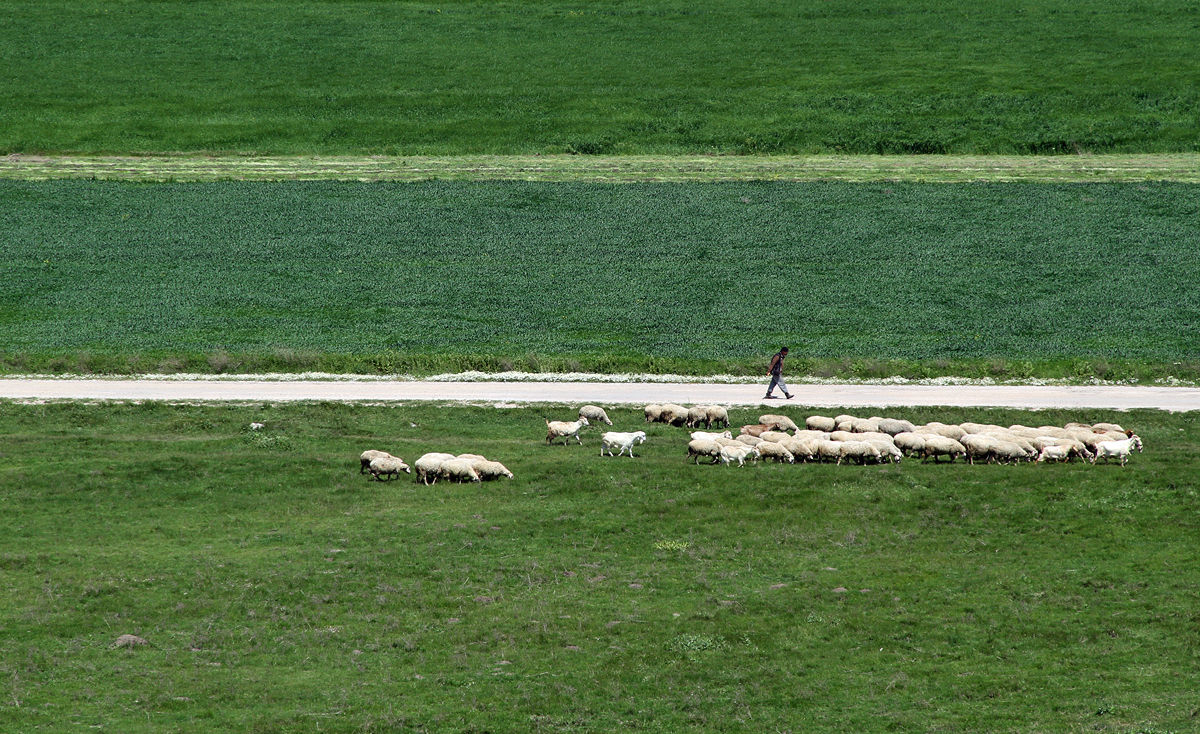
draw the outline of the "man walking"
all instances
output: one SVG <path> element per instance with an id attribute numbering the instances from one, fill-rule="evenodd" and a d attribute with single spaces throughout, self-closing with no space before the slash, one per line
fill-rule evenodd
<path id="1" fill-rule="evenodd" d="M 780 351 L 773 355 L 769 367 L 769 373 L 771 379 L 764 399 L 773 399 L 776 397 L 772 393 L 776 385 L 778 385 L 788 400 L 794 396 L 788 391 L 786 383 L 782 376 L 783 362 L 788 353 L 788 347 L 783 347 Z"/>

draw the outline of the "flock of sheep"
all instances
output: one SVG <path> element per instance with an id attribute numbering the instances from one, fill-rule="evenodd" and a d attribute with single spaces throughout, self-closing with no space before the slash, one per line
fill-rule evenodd
<path id="1" fill-rule="evenodd" d="M 730 430 L 712 431 L 712 427 L 729 429 L 728 409 L 718 406 L 696 406 L 689 408 L 673 404 L 653 404 L 644 407 L 645 422 L 660 422 L 692 429 L 686 455 L 697 463 L 703 458 L 726 465 L 769 460 L 780 462 L 898 463 L 906 457 L 920 457 L 921 461 L 962 458 L 969 463 L 1068 462 L 1077 459 L 1094 463 L 1116 459 L 1123 467 L 1132 452 L 1144 450 L 1141 439 L 1131 431 L 1111 423 L 1032 427 L 965 423 L 950 425 L 934 421 L 918 427 L 909 421 L 880 417 L 861 418 L 852 415 L 808 416 L 803 429 L 785 415 L 763 414 L 756 424 L 743 425 L 735 438 Z M 430 452 L 415 460 L 416 480 L 430 485 L 439 479 L 461 482 L 478 482 L 514 476 L 504 465 L 479 455 Z M 546 421 L 546 444 L 575 441 L 582 446 L 581 430 L 595 423 L 613 425 L 603 408 L 586 404 L 574 421 Z M 362 452 L 360 473 L 370 473 L 379 481 L 413 471 L 403 460 L 377 449 Z M 634 457 L 634 447 L 646 441 L 647 434 L 642 430 L 626 432 L 608 431 L 601 435 L 600 455 Z"/>

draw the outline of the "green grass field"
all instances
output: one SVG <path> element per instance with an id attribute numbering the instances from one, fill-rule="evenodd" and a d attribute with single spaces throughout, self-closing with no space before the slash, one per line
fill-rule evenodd
<path id="1" fill-rule="evenodd" d="M 0 218 L 8 241 L 0 260 L 0 335 L 6 367 L 13 371 L 128 371 L 135 368 L 253 371 L 273 361 L 305 369 L 425 373 L 450 369 L 548 368 L 605 371 L 761 372 L 765 357 L 783 343 L 794 349 L 793 374 L 825 370 L 936 373 L 961 362 L 1011 377 L 1047 375 L 1122 377 L 1122 365 L 1157 365 L 1159 376 L 1194 370 L 1200 305 L 1195 288 L 1200 201 L 1196 186 L 1164 183 L 1072 185 L 875 183 L 547 184 L 518 182 L 133 184 L 60 181 L 0 183 Z"/>
<path id="2" fill-rule="evenodd" d="M 238 732 L 600 732 L 621 731 L 1192 732 L 1200 705 L 1195 684 L 1200 579 L 1195 564 L 1198 458 L 1196 416 L 1157 413 L 894 410 L 894 417 L 1039 425 L 1115 419 L 1144 437 L 1146 449 L 1126 465 L 767 465 L 740 469 L 688 464 L 684 429 L 643 424 L 640 409 L 610 409 L 618 430 L 645 427 L 650 437 L 635 460 L 599 458 L 597 432 L 585 433 L 585 446 L 545 446 L 542 415 L 573 416 L 571 406 L 504 409 L 407 405 L 0 405 L 0 500 L 6 531 L 0 539 L 0 728 L 5 731 Z M 504 462 L 517 478 L 481 486 L 374 482 L 357 472 L 360 450 L 386 448 L 411 461 L 424 451 L 476 452 Z M 120 634 L 140 634 L 151 646 L 128 650 L 111 647 Z M 733 411 L 735 424 L 754 419 L 748 411 Z"/>
<path id="3" fill-rule="evenodd" d="M 962 153 L 1195 152 L 1200 135 L 1196 114 L 1200 8 L 1183 0 L 1152 0 L 1135 4 L 1049 0 L 952 3 L 881 0 L 853 3 L 690 0 L 575 2 L 220 2 L 87 0 L 67 3 L 10 1 L 0 18 L 0 153 L 227 151 L 260 154 L 392 154 L 563 153 L 596 154 Z"/>

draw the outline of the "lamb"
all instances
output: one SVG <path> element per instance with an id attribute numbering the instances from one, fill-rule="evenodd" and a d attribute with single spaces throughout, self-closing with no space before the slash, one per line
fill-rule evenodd
<path id="1" fill-rule="evenodd" d="M 582 428 L 589 425 L 588 419 L 580 417 L 577 421 L 569 422 L 546 420 L 547 430 L 547 435 L 546 442 L 552 445 L 555 438 L 564 437 L 564 446 L 568 444 L 570 437 L 575 437 L 580 445 L 582 445 L 582 441 L 578 434 Z"/>
<path id="2" fill-rule="evenodd" d="M 614 425 L 603 408 L 593 405 L 584 405 L 579 410 L 578 417 L 585 418 L 591 422 L 602 423 L 609 425 Z"/>
<path id="3" fill-rule="evenodd" d="M 442 465 L 445 461 L 457 459 L 454 455 L 446 453 L 431 452 L 423 455 L 414 462 L 417 473 L 416 480 L 426 484 L 436 483 Z M 433 482 L 428 481 L 432 476 Z"/>
<path id="4" fill-rule="evenodd" d="M 719 406 L 706 406 L 708 417 L 709 427 L 719 424 L 719 426 L 727 429 L 730 423 L 728 412 L 726 408 Z"/>
<path id="5" fill-rule="evenodd" d="M 399 458 L 389 455 L 372 459 L 369 465 L 369 471 L 376 480 L 381 482 L 380 475 L 385 474 L 391 477 L 398 478 L 400 472 L 411 473 L 410 467 Z"/>
<path id="6" fill-rule="evenodd" d="M 819 431 L 829 433 L 837 429 L 837 425 L 834 419 L 828 417 L 815 415 L 806 418 L 806 428 L 810 430 Z"/>
<path id="7" fill-rule="evenodd" d="M 799 430 L 798 426 L 787 416 L 772 414 L 766 414 L 759 416 L 758 422 L 780 431 L 794 431 Z"/>
<path id="8" fill-rule="evenodd" d="M 513 473 L 509 470 L 500 462 L 484 460 L 474 460 L 472 463 L 473 467 L 480 477 L 481 481 L 489 481 L 505 477 L 511 479 L 514 477 Z"/>
<path id="9" fill-rule="evenodd" d="M 780 463 L 786 462 L 790 464 L 795 462 L 794 455 L 786 448 L 779 443 L 768 441 L 763 441 L 751 448 L 756 449 L 764 460 L 768 459 L 772 459 Z"/>
<path id="10" fill-rule="evenodd" d="M 937 458 L 944 454 L 950 457 L 951 464 L 957 456 L 966 456 L 966 448 L 957 440 L 943 436 L 930 436 L 925 438 L 925 446 L 921 451 L 922 463 L 932 456 L 937 464 L 941 460 Z"/>
<path id="11" fill-rule="evenodd" d="M 719 437 L 730 439 L 732 439 L 731 431 L 717 432 L 693 431 L 690 435 L 691 439 L 712 440 Z"/>
<path id="12" fill-rule="evenodd" d="M 612 457 L 611 449 L 616 446 L 619 450 L 618 457 L 627 450 L 631 458 L 635 457 L 632 452 L 634 444 L 645 442 L 647 437 L 645 431 L 627 432 L 615 432 L 609 431 L 601 435 L 602 443 L 599 455 L 603 456 L 606 450 Z"/>
<path id="13" fill-rule="evenodd" d="M 695 457 L 695 463 L 699 463 L 700 456 L 708 456 L 712 458 L 712 463 L 715 464 L 719 461 L 721 452 L 723 446 L 715 441 L 703 439 L 695 439 L 688 443 L 688 458 Z"/>
<path id="14" fill-rule="evenodd" d="M 663 406 L 658 404 L 651 404 L 644 407 L 645 422 L 650 423 L 660 421 L 662 412 Z"/>
<path id="15" fill-rule="evenodd" d="M 744 463 L 747 458 L 754 460 L 758 458 L 759 454 L 756 447 L 742 445 L 741 447 L 723 446 L 720 451 L 720 461 L 728 466 L 732 461 L 736 460 L 739 467 L 744 465 Z"/>
<path id="16" fill-rule="evenodd" d="M 368 470 L 370 464 L 373 459 L 391 457 L 390 453 L 378 450 L 365 450 L 360 456 L 360 474 L 365 474 Z"/>
<path id="17" fill-rule="evenodd" d="M 706 406 L 695 406 L 689 409 L 686 422 L 686 426 L 690 428 L 697 428 L 702 423 L 706 429 L 710 426 Z"/>
<path id="18" fill-rule="evenodd" d="M 881 460 L 881 455 L 878 449 L 869 443 L 864 441 L 850 441 L 848 442 L 840 442 L 838 464 L 840 465 L 844 459 L 848 464 L 850 460 L 855 460 L 860 464 L 864 464 L 870 461 L 877 463 Z"/>
<path id="19" fill-rule="evenodd" d="M 468 481 L 477 483 L 481 481 L 481 476 L 475 468 L 475 462 L 471 460 L 461 459 L 454 458 L 443 462 L 440 467 L 438 473 L 439 477 L 445 479 L 463 482 Z"/>
<path id="20" fill-rule="evenodd" d="M 1095 455 L 1092 459 L 1093 465 L 1102 458 L 1106 464 L 1109 457 L 1119 458 L 1122 468 L 1133 449 L 1143 452 L 1143 445 L 1141 439 L 1131 431 L 1127 431 L 1129 438 L 1119 441 L 1104 441 L 1097 444 Z"/>

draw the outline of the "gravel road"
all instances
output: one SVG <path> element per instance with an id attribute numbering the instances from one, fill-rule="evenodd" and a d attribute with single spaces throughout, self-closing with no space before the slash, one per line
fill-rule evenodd
<path id="1" fill-rule="evenodd" d="M 977 407 L 1007 407 L 1023 409 L 1088 408 L 1123 410 L 1146 408 L 1179 412 L 1200 410 L 1200 388 L 1108 386 L 936 386 L 914 385 L 792 385 L 794 400 L 763 400 L 764 386 L 753 384 L 705 384 L 561 382 L 248 381 L 137 380 L 0 378 L 0 399 L 29 400 L 87 400 L 192 402 L 197 401 L 342 401 L 347 402 L 422 401 L 518 404 L 543 403 L 614 405 L 660 403 L 784 406 L 795 405 L 828 408 L 919 406 Z"/>

